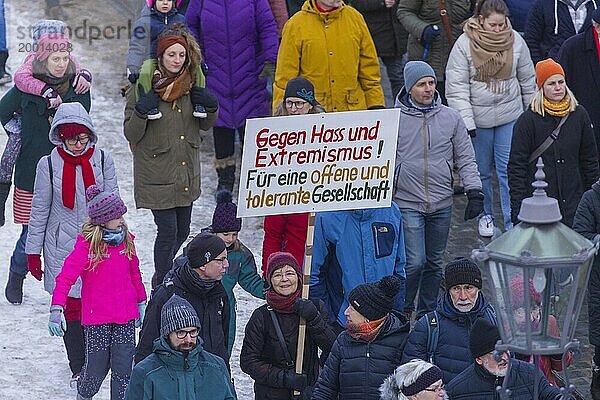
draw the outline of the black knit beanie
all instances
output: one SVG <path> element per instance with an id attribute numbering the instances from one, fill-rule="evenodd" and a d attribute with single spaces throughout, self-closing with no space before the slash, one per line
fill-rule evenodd
<path id="1" fill-rule="evenodd" d="M 471 327 L 469 338 L 469 346 L 471 353 L 474 358 L 480 357 L 495 350 L 496 343 L 501 339 L 499 333 L 498 328 L 486 319 L 484 318 L 478 318 Z"/>
<path id="2" fill-rule="evenodd" d="M 482 287 L 482 281 L 481 272 L 476 263 L 469 259 L 465 258 L 457 258 L 445 266 L 445 286 L 448 291 L 452 286 L 459 285 L 469 284 L 481 289 Z"/>
<path id="3" fill-rule="evenodd" d="M 217 205 L 213 214 L 212 223 L 211 227 L 214 233 L 229 232 L 238 232 L 241 230 L 242 222 L 241 218 L 236 218 L 237 208 L 236 204 L 232 202 L 232 194 L 227 190 L 221 190 L 217 192 L 216 197 Z"/>
<path id="4" fill-rule="evenodd" d="M 313 106 L 317 105 L 318 103 L 315 98 L 314 85 L 308 79 L 301 77 L 297 77 L 288 81 L 285 90 L 283 99 L 285 100 L 289 97 L 297 97 L 302 99 L 308 102 Z"/>
<path id="5" fill-rule="evenodd" d="M 391 312 L 395 302 L 395 298 L 402 286 L 402 282 L 400 278 L 393 275 L 383 277 L 379 282 L 368 283 L 362 284 L 353 289 L 349 294 L 348 299 L 350 305 L 363 316 L 371 321 L 380 319 Z"/>
<path id="6" fill-rule="evenodd" d="M 203 266 L 219 256 L 226 249 L 225 242 L 217 236 L 211 233 L 204 232 L 195 236 L 187 246 L 186 250 L 186 254 L 191 268 L 197 268 Z"/>

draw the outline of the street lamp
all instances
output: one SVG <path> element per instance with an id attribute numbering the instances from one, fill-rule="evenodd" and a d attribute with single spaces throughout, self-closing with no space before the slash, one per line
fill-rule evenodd
<path id="1" fill-rule="evenodd" d="M 502 341 L 495 348 L 501 352 L 508 350 L 527 355 L 543 355 L 562 354 L 565 388 L 561 389 L 564 399 L 569 399 L 575 388 L 569 382 L 565 364 L 567 353 L 579 347 L 579 343 L 574 337 L 577 322 L 585 294 L 593 260 L 598 246 L 560 222 L 562 218 L 557 200 L 546 196 L 542 158 L 538 158 L 533 197 L 523 200 L 518 218 L 522 222 L 481 249 L 473 250 L 472 258 L 483 264 L 483 271 L 487 275 L 492 294 L 492 303 L 497 311 L 499 330 Z M 508 398 L 507 384 L 511 363 L 502 387 L 498 389 L 502 398 Z M 534 382 L 534 396 L 536 400 L 538 382 Z"/>

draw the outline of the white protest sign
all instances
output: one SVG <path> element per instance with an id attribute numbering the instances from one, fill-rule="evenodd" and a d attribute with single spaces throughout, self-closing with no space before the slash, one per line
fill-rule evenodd
<path id="1" fill-rule="evenodd" d="M 238 217 L 244 217 L 319 211 L 385 207 L 391 206 L 397 135 L 400 113 L 398 108 L 377 110 L 314 114 L 254 119 L 247 120 L 240 178 L 238 205 Z"/>

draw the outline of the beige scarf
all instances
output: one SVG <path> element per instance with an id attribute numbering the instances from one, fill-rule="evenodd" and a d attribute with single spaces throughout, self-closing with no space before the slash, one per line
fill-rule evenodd
<path id="1" fill-rule="evenodd" d="M 507 27 L 502 31 L 498 33 L 489 31 L 485 31 L 479 22 L 477 17 L 471 17 L 466 22 L 463 29 L 470 41 L 470 50 L 476 73 L 474 79 L 486 83 L 489 90 L 496 93 L 504 93 L 508 88 L 507 80 L 511 77 L 513 62 L 513 53 L 514 35 L 510 21 L 506 18 Z"/>

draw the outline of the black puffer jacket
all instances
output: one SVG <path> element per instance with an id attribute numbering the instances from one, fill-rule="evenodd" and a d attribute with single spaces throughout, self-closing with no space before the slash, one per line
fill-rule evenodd
<path id="1" fill-rule="evenodd" d="M 244 340 L 240 355 L 240 368 L 255 380 L 254 389 L 256 400 L 285 400 L 292 399 L 293 392 L 286 384 L 284 377 L 285 371 L 295 371 L 295 366 L 298 338 L 299 316 L 295 314 L 288 314 L 276 313 L 290 356 L 294 363 L 287 366 L 286 358 L 277 335 L 269 310 L 269 306 L 265 304 L 254 311 L 246 326 Z M 303 371 L 307 376 L 309 386 L 314 385 L 318 377 L 319 367 L 318 348 L 327 356 L 336 337 L 332 328 L 327 324 L 328 318 L 326 309 L 322 300 L 313 300 L 320 314 L 314 319 L 307 322 L 307 333 L 304 348 Z"/>
<path id="2" fill-rule="evenodd" d="M 596 146 L 593 129 L 587 111 L 579 105 L 569 116 L 563 126 L 557 139 L 542 155 L 544 165 L 545 181 L 549 184 L 546 189 L 548 196 L 558 200 L 564 224 L 571 227 L 576 209 L 583 194 L 600 176 Z M 518 118 L 514 127 L 508 169 L 508 181 L 510 190 L 512 221 L 516 223 L 522 200 L 532 195 L 533 189 L 531 185 L 535 181 L 536 161 L 528 162 L 530 156 L 545 140 L 559 124 L 560 118 L 548 115 L 542 116 L 528 109 Z"/>
<path id="3" fill-rule="evenodd" d="M 446 385 L 446 391 L 449 397 L 453 400 L 494 400 L 499 399 L 499 395 L 496 391 L 496 387 L 502 385 L 503 378 L 492 375 L 479 364 L 473 363 L 464 371 L 453 379 L 450 383 Z M 543 376 L 541 372 L 535 365 L 512 359 L 509 378 L 509 387 L 512 392 L 510 396 L 510 400 L 532 400 L 534 395 L 533 390 L 534 374 L 539 375 L 538 392 L 538 398 L 535 400 L 552 400 L 559 399 L 561 395 L 559 389 L 550 385 L 547 379 Z"/>
<path id="4" fill-rule="evenodd" d="M 585 192 L 580 202 L 575 215 L 573 225 L 573 229 L 588 239 L 593 241 L 600 233 L 600 181 L 593 184 L 591 189 Z M 593 264 L 588 286 L 589 342 L 595 346 L 600 346 L 600 257 L 596 256 Z"/>
<path id="5" fill-rule="evenodd" d="M 136 351 L 135 362 L 139 362 L 153 351 L 153 341 L 160 336 L 160 319 L 162 307 L 172 295 L 176 294 L 189 302 L 195 310 L 201 322 L 200 336 L 203 341 L 203 348 L 207 351 L 220 357 L 228 364 L 229 356 L 227 348 L 227 341 L 230 315 L 228 297 L 223 286 L 219 280 L 211 289 L 202 288 L 194 284 L 197 274 L 190 267 L 186 256 L 181 256 L 174 260 L 174 267 L 165 278 L 164 283 L 156 287 L 148 304 Z"/>
<path id="6" fill-rule="evenodd" d="M 317 383 L 312 400 L 380 400 L 379 388 L 385 379 L 400 365 L 403 349 L 410 326 L 404 317 L 391 314 L 384 324 L 376 338 L 371 342 L 352 338 L 347 331 L 342 332 L 335 341 Z"/>

